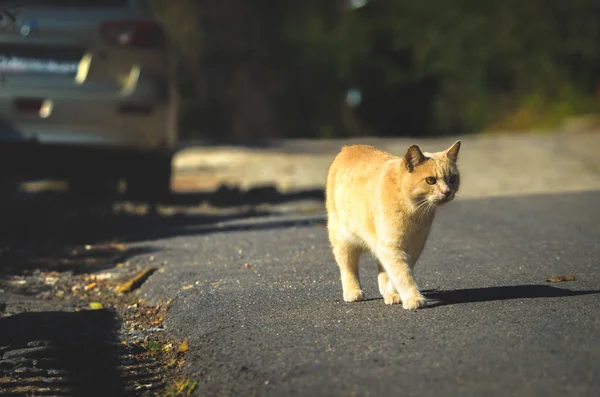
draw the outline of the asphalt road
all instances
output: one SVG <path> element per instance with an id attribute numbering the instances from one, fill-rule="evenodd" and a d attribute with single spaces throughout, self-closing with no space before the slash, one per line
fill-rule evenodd
<path id="1" fill-rule="evenodd" d="M 187 373 L 199 382 L 195 396 L 452 396 L 600 396 L 600 191 L 565 194 L 455 201 L 440 210 L 425 251 L 416 268 L 416 280 L 430 300 L 428 308 L 414 312 L 384 304 L 377 291 L 375 260 L 365 255 L 362 261 L 361 277 L 368 301 L 356 303 L 343 303 L 338 271 L 329 248 L 322 214 L 255 217 L 200 225 L 188 223 L 158 231 L 132 244 L 155 251 L 131 259 L 138 264 L 160 264 L 161 269 L 144 284 L 140 292 L 149 302 L 172 299 L 164 324 L 170 336 L 188 339 L 190 347 L 185 365 Z M 545 282 L 550 275 L 575 273 L 575 281 L 556 283 Z"/>

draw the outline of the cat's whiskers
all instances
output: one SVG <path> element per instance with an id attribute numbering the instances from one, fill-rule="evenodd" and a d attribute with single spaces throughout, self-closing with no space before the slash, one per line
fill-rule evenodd
<path id="1" fill-rule="evenodd" d="M 413 214 L 419 214 L 421 210 L 428 206 L 429 202 L 430 201 L 426 199 L 428 198 L 425 198 L 417 202 L 416 203 L 416 207 L 414 207 L 413 212 Z"/>
<path id="2" fill-rule="evenodd" d="M 429 213 L 434 211 L 437 205 L 435 202 L 429 202 L 429 204 L 426 210 L 425 212 L 424 210 L 424 214 L 429 214 Z M 425 215 L 422 215 L 422 219 L 424 216 Z"/>
<path id="3" fill-rule="evenodd" d="M 427 214 L 435 207 L 435 203 L 425 198 L 417 204 L 417 206 L 414 211 L 413 213 L 417 215 L 417 223 L 418 225 L 425 216 Z"/>

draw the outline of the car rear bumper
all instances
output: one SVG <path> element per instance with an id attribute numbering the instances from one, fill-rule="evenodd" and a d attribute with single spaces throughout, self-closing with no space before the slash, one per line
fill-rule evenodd
<path id="1" fill-rule="evenodd" d="M 154 101 L 124 97 L 116 99 L 112 98 L 106 99 L 89 97 L 83 98 L 47 98 L 36 96 L 11 97 L 0 94 L 0 140 L 36 141 L 42 143 L 66 143 L 88 145 L 112 145 L 137 148 L 153 148 L 172 147 L 176 140 L 172 117 L 176 112 L 176 102 Z M 36 100 L 43 100 L 46 108 L 43 112 L 35 106 L 16 112 L 21 103 L 29 104 Z M 10 119 L 1 116 L 12 114 Z"/>

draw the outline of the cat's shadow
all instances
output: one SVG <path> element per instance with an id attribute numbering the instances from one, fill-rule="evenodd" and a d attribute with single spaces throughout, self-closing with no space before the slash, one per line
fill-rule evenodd
<path id="1" fill-rule="evenodd" d="M 485 302 L 496 301 L 520 299 L 541 298 L 555 298 L 599 294 L 600 290 L 589 290 L 577 291 L 545 285 L 537 285 L 533 284 L 529 285 L 505 286 L 449 290 L 438 290 L 434 289 L 421 291 L 428 301 L 427 306 L 430 308 L 455 304 Z"/>

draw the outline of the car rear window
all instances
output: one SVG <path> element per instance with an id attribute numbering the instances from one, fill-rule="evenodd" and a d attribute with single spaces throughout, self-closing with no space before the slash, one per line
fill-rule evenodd
<path id="1" fill-rule="evenodd" d="M 0 7 L 5 6 L 16 6 L 14 7 L 23 6 L 56 7 L 75 7 L 79 8 L 94 7 L 130 7 L 130 0 L 0 0 Z"/>

